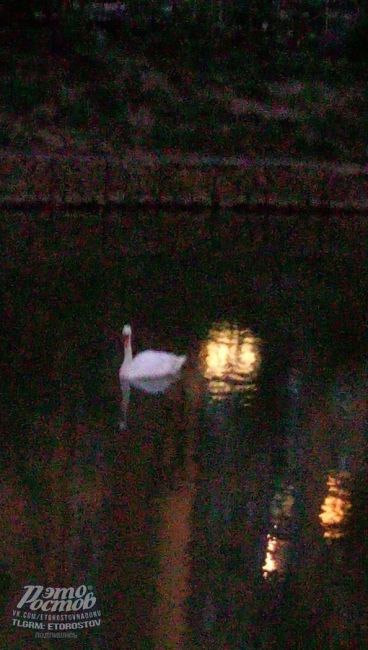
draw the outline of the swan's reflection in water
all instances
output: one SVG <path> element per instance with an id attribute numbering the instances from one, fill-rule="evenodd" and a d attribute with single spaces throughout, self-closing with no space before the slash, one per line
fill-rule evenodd
<path id="1" fill-rule="evenodd" d="M 128 421 L 127 418 L 129 404 L 130 398 L 130 383 L 127 381 L 122 381 L 120 384 L 122 393 L 121 410 L 121 418 L 119 422 L 119 426 L 120 432 L 127 428 Z"/>
<path id="2" fill-rule="evenodd" d="M 204 375 L 209 383 L 208 387 L 212 398 L 219 400 L 223 399 L 230 393 L 253 393 L 256 388 L 255 380 L 260 366 L 261 358 L 261 341 L 248 329 L 241 329 L 237 325 L 224 322 L 214 324 L 202 346 L 201 359 Z"/>
<path id="3" fill-rule="evenodd" d="M 173 421 L 167 417 L 157 428 L 154 423 L 149 435 L 154 437 L 154 431 L 159 431 L 159 435 L 162 439 L 160 462 L 168 471 L 170 476 L 161 479 L 158 493 L 155 497 L 155 505 L 159 508 L 160 516 L 157 520 L 156 538 L 158 559 L 155 569 L 155 587 L 157 598 L 151 612 L 155 639 L 158 648 L 181 648 L 187 628 L 185 603 L 189 596 L 190 556 L 188 549 L 191 535 L 191 515 L 196 489 L 196 476 L 197 468 L 193 458 L 194 453 L 195 435 L 184 420 L 182 432 L 186 445 L 181 459 L 177 449 L 172 448 L 176 446 L 175 435 L 172 427 Z M 158 396 L 158 399 L 179 381 L 183 373 L 179 372 L 174 375 L 153 379 L 142 379 L 121 382 L 122 397 L 120 430 L 126 429 L 128 424 L 127 420 L 130 396 L 132 388 L 150 395 Z M 176 463 L 179 456 L 181 463 Z"/>
<path id="4" fill-rule="evenodd" d="M 130 398 L 131 386 L 143 392 L 156 395 L 165 393 L 171 385 L 172 385 L 178 380 L 180 373 L 177 374 L 159 378 L 151 379 L 137 379 L 128 381 L 126 380 L 120 382 L 122 394 L 121 411 L 122 416 L 119 425 L 120 430 L 123 430 L 127 428 L 127 417 Z"/>
<path id="5" fill-rule="evenodd" d="M 321 507 L 321 512 L 319 516 L 324 531 L 323 535 L 327 542 L 331 543 L 334 540 L 339 539 L 344 536 L 352 505 L 351 502 L 351 488 L 350 490 L 351 474 L 347 471 L 341 471 L 339 472 L 332 472 L 328 475 L 327 482 L 328 492 Z"/>

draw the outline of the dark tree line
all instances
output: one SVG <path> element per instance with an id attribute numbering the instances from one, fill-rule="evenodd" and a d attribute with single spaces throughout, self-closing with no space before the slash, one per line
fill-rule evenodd
<path id="1" fill-rule="evenodd" d="M 340 17 L 352 15 L 359 12 L 364 5 L 355 0 L 173 0 L 123 0 L 114 3 L 110 2 L 107 11 L 114 13 L 112 5 L 121 6 L 121 14 L 143 21 L 163 17 L 174 19 L 180 17 L 196 21 L 203 20 L 205 24 L 211 22 L 224 26 L 229 26 L 236 23 L 249 28 L 267 20 L 279 24 L 298 17 L 313 21 L 317 18 L 320 24 L 326 29 Z M 102 1 L 77 0 L 4 0 L 0 4 L 0 9 L 4 19 L 13 21 L 21 19 L 32 20 L 40 12 L 47 18 L 54 16 L 61 16 L 67 12 L 89 12 L 98 5 L 102 7 L 106 4 Z"/>
<path id="2" fill-rule="evenodd" d="M 151 33 L 158 39 L 168 36 L 184 35 L 186 42 L 208 45 L 211 40 L 225 47 L 235 44 L 260 52 L 274 52 L 283 48 L 289 51 L 309 50 L 316 55 L 325 54 L 338 58 L 343 54 L 354 60 L 366 60 L 368 48 L 368 10 L 365 4 L 353 0 L 124 0 L 113 7 L 111 3 L 104 11 L 104 3 L 85 0 L 6 0 L 0 3 L 2 24 L 16 30 L 43 25 L 50 30 L 52 48 L 61 50 L 67 41 L 69 48 L 74 40 L 80 40 L 102 22 L 105 30 L 114 24 L 114 34 L 117 39 Z M 103 21 L 101 15 L 106 14 Z"/>

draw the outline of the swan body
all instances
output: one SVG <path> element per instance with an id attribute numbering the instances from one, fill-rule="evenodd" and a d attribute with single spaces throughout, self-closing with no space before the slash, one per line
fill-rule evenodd
<path id="1" fill-rule="evenodd" d="M 123 329 L 124 351 L 124 360 L 119 371 L 119 376 L 121 381 L 126 380 L 155 379 L 176 375 L 180 370 L 186 360 L 186 355 L 178 356 L 172 353 L 160 351 L 148 350 L 137 354 L 133 359 L 131 344 L 131 326 L 125 325 Z"/>
<path id="2" fill-rule="evenodd" d="M 139 390 L 149 394 L 160 394 L 165 393 L 170 386 L 177 380 L 178 376 L 177 374 L 175 375 L 168 375 L 163 377 L 153 378 L 148 379 L 148 378 L 135 379 L 130 381 L 130 384 Z"/>

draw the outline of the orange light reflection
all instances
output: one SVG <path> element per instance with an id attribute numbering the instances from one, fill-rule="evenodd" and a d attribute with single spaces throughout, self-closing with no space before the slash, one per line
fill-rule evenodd
<path id="1" fill-rule="evenodd" d="M 209 381 L 209 389 L 213 397 L 220 399 L 230 392 L 252 392 L 256 389 L 255 378 L 261 362 L 260 341 L 249 329 L 242 329 L 226 323 L 221 323 L 213 327 L 210 331 L 202 352 L 204 375 Z"/>
<path id="2" fill-rule="evenodd" d="M 351 477 L 350 473 L 346 471 L 332 473 L 328 475 L 327 483 L 328 493 L 321 507 L 321 512 L 319 515 L 324 531 L 323 535 L 326 540 L 330 541 L 344 537 L 344 529 L 351 510 L 351 492 L 348 486 L 349 480 Z"/>
<path id="3" fill-rule="evenodd" d="M 287 558 L 289 545 L 288 534 L 289 527 L 293 516 L 293 508 L 295 499 L 293 486 L 284 484 L 278 492 L 276 492 L 272 500 L 270 509 L 271 517 L 271 525 L 272 531 L 267 536 L 267 542 L 265 558 L 262 568 L 263 577 L 267 580 L 273 577 L 279 577 L 285 575 L 287 568 Z"/>

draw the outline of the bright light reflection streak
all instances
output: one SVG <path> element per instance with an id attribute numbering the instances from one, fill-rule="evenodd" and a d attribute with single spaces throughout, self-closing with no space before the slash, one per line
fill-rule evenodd
<path id="1" fill-rule="evenodd" d="M 290 543 L 288 539 L 280 538 L 277 530 L 287 530 L 288 525 L 292 518 L 294 502 L 293 486 L 289 485 L 284 485 L 282 489 L 275 494 L 271 504 L 271 519 L 272 533 L 267 534 L 267 542 L 265 558 L 262 570 L 264 579 L 269 579 L 274 574 L 282 577 L 286 573 L 288 548 Z"/>
<path id="2" fill-rule="evenodd" d="M 256 388 L 255 379 L 261 361 L 260 342 L 249 329 L 239 329 L 234 326 L 223 324 L 212 328 L 202 354 L 205 376 L 209 381 L 209 389 L 213 396 L 220 398 L 226 394 L 237 391 L 253 392 Z"/>
<path id="3" fill-rule="evenodd" d="M 350 489 L 345 485 L 351 476 L 349 472 L 341 471 L 328 475 L 327 482 L 328 492 L 321 507 L 321 512 L 319 515 L 324 530 L 323 537 L 329 541 L 343 537 L 344 533 L 344 526 L 350 513 L 351 507 L 351 494 Z"/>
<path id="4" fill-rule="evenodd" d="M 288 545 L 288 541 L 280 539 L 269 534 L 267 536 L 267 543 L 265 561 L 263 567 L 262 565 L 263 577 L 266 579 L 270 577 L 270 574 L 277 572 L 281 574 L 285 573 L 286 567 L 286 552 Z"/>

